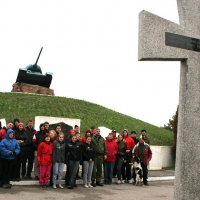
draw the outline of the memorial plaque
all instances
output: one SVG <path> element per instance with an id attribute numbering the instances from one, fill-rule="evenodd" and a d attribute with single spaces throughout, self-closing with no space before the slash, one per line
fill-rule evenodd
<path id="1" fill-rule="evenodd" d="M 189 50 L 200 52 L 200 39 L 193 38 L 181 35 L 171 33 L 167 32 L 165 32 L 165 45 L 179 48 Z"/>

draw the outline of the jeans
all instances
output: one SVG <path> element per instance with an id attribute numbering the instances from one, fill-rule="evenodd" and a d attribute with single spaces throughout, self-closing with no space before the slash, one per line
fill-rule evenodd
<path id="1" fill-rule="evenodd" d="M 77 173 L 77 172 L 79 165 L 79 161 L 77 161 L 69 160 L 69 167 L 70 177 L 69 184 L 70 186 L 74 186 Z"/>
<path id="2" fill-rule="evenodd" d="M 120 157 L 118 158 L 117 159 L 117 163 L 116 161 L 117 168 L 116 166 L 117 176 L 118 180 L 121 180 L 121 169 L 124 162 L 124 157 Z"/>
<path id="3" fill-rule="evenodd" d="M 104 162 L 104 178 L 105 182 L 110 182 L 111 183 L 112 182 L 113 172 L 114 167 L 115 163 L 116 162 Z"/>
<path id="4" fill-rule="evenodd" d="M 122 174 L 123 180 L 125 180 L 129 181 L 131 178 L 131 167 L 129 163 L 131 162 L 131 159 L 129 158 L 128 157 L 126 163 L 123 163 L 122 168 Z"/>
<path id="5" fill-rule="evenodd" d="M 58 175 L 58 184 L 61 184 L 62 179 L 62 175 L 64 166 L 64 163 L 60 163 L 56 162 L 53 164 L 53 183 L 56 184 L 57 177 Z"/>
<path id="6" fill-rule="evenodd" d="M 93 171 L 94 161 L 91 162 L 87 161 L 83 161 L 83 167 L 84 165 L 83 170 L 84 170 L 83 177 L 83 181 L 84 185 L 90 184 L 91 182 L 92 173 Z"/>

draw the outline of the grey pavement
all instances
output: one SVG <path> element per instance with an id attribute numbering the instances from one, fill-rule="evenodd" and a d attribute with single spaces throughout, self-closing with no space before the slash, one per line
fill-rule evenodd
<path id="1" fill-rule="evenodd" d="M 62 200 L 92 200 L 122 200 L 120 199 L 127 200 L 142 200 L 146 199 L 151 200 L 169 200 L 173 199 L 174 187 L 174 183 L 173 179 L 168 181 L 155 181 L 149 182 L 149 186 L 135 186 L 131 184 L 124 184 L 118 185 L 116 184 L 106 185 L 102 187 L 90 188 L 85 188 L 84 189 L 82 185 L 78 185 L 78 187 L 72 190 L 66 188 L 62 189 L 53 189 L 49 185 L 47 189 L 43 190 L 40 189 L 39 186 L 13 186 L 12 189 L 6 189 L 0 188 L 0 199 L 3 200 Z"/>

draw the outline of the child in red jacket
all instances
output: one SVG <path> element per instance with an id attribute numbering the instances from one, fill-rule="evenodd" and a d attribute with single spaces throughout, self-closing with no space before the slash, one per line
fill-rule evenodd
<path id="1" fill-rule="evenodd" d="M 52 159 L 53 145 L 50 141 L 50 137 L 48 134 L 44 136 L 44 140 L 43 142 L 39 144 L 37 154 L 37 160 L 40 167 L 40 178 L 39 182 L 42 189 L 46 188 L 48 180 L 49 180 L 51 167 L 52 165 Z"/>

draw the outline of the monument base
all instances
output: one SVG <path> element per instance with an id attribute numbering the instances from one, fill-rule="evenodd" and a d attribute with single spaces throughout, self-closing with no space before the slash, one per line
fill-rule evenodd
<path id="1" fill-rule="evenodd" d="M 28 93 L 43 94 L 50 95 L 54 96 L 55 94 L 54 95 L 54 90 L 47 88 L 42 86 L 29 84 L 25 83 L 21 83 L 17 82 L 13 84 L 13 88 L 11 92 L 19 92 Z"/>

